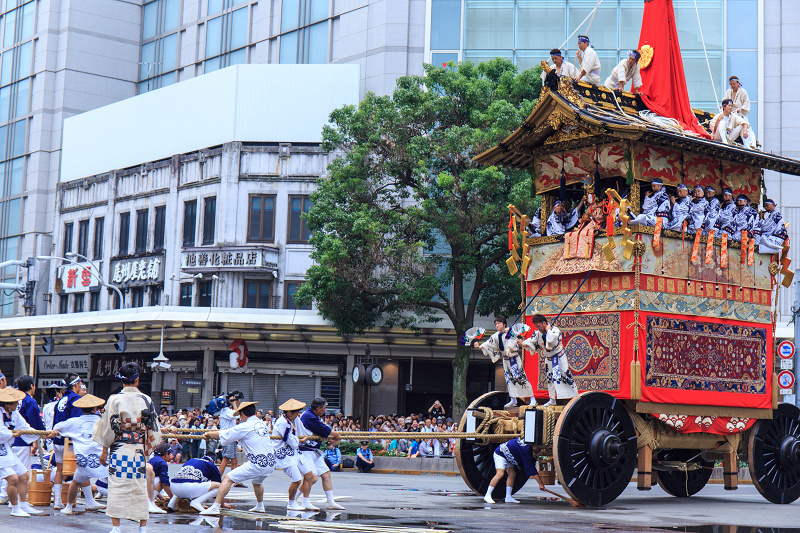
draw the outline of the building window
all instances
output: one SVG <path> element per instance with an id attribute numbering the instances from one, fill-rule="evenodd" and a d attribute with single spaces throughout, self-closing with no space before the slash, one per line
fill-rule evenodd
<path id="1" fill-rule="evenodd" d="M 164 249 L 165 237 L 165 228 L 166 206 L 159 206 L 155 208 L 154 246 L 153 247 L 154 251 L 159 251 Z"/>
<path id="2" fill-rule="evenodd" d="M 192 283 L 182 283 L 180 286 L 180 306 L 192 306 Z"/>
<path id="3" fill-rule="evenodd" d="M 279 57 L 280 63 L 289 64 L 299 63 L 308 64 L 323 64 L 328 62 L 328 23 L 330 3 L 325 0 L 282 0 L 280 50 Z"/>
<path id="4" fill-rule="evenodd" d="M 150 306 L 161 306 L 162 304 L 161 300 L 162 296 L 162 291 L 161 287 L 154 286 L 150 288 Z"/>
<path id="5" fill-rule="evenodd" d="M 73 228 L 73 223 L 66 223 L 64 226 L 63 251 L 64 256 L 68 253 L 72 252 Z"/>
<path id="6" fill-rule="evenodd" d="M 136 233 L 135 242 L 135 249 L 136 253 L 143 253 L 147 251 L 148 223 L 148 209 L 137 211 Z"/>
<path id="7" fill-rule="evenodd" d="M 246 6 L 210 19 L 206 22 L 205 74 L 210 72 L 233 65 L 247 63 L 247 46 L 249 42 L 249 10 Z M 224 0 L 226 11 L 235 0 Z M 209 15 L 214 6 L 209 2 Z"/>
<path id="8" fill-rule="evenodd" d="M 82 292 L 74 295 L 73 300 L 73 312 L 78 313 L 84 311 L 84 306 L 85 296 Z"/>
<path id="9" fill-rule="evenodd" d="M 122 304 L 122 302 L 119 295 L 116 291 L 112 289 L 108 289 L 109 296 L 113 299 L 113 309 L 120 309 Z"/>
<path id="10" fill-rule="evenodd" d="M 196 226 L 197 204 L 196 200 L 193 200 L 184 202 L 184 215 L 183 238 L 183 246 L 194 246 L 196 242 Z"/>
<path id="11" fill-rule="evenodd" d="M 85 257 L 88 256 L 88 242 L 89 224 L 89 220 L 83 220 L 79 222 L 78 241 L 77 245 L 78 245 L 77 253 L 80 255 Z"/>
<path id="12" fill-rule="evenodd" d="M 95 219 L 94 241 L 93 254 L 93 259 L 102 259 L 103 251 L 104 229 L 104 217 L 100 217 Z"/>
<path id="13" fill-rule="evenodd" d="M 69 296 L 70 295 L 66 294 L 60 297 L 59 304 L 59 313 L 62 314 L 67 314 L 69 309 Z"/>
<path id="14" fill-rule="evenodd" d="M 198 307 L 212 307 L 212 295 L 213 281 L 202 281 L 199 284 Z"/>
<path id="15" fill-rule="evenodd" d="M 257 241 L 272 242 L 274 239 L 275 195 L 250 195 L 250 203 L 248 227 L 248 241 L 252 242 Z"/>
<path id="16" fill-rule="evenodd" d="M 286 291 L 284 301 L 284 307 L 287 309 L 305 310 L 309 310 L 312 308 L 309 306 L 299 306 L 294 300 L 293 296 L 297 289 L 305 282 L 301 281 L 287 281 L 285 284 L 285 289 Z"/>
<path id="17" fill-rule="evenodd" d="M 134 308 L 144 307 L 144 287 L 134 287 L 131 292 L 131 298 L 130 307 Z"/>
<path id="18" fill-rule="evenodd" d="M 266 280 L 245 280 L 245 297 L 244 308 L 259 308 L 266 309 L 270 307 L 271 282 Z"/>
<path id="19" fill-rule="evenodd" d="M 309 212 L 312 203 L 308 196 L 289 196 L 289 227 L 288 242 L 307 243 L 311 236 L 311 232 L 307 229 L 305 220 L 302 219 L 302 214 Z"/>
<path id="20" fill-rule="evenodd" d="M 209 245 L 214 244 L 215 236 L 216 201 L 216 197 L 209 197 L 204 200 L 203 231 L 203 238 L 202 243 L 205 245 Z"/>
<path id="21" fill-rule="evenodd" d="M 145 3 L 143 8 L 142 41 L 139 80 L 139 92 L 142 93 L 175 83 L 179 59 L 180 0 L 152 0 Z"/>
<path id="22" fill-rule="evenodd" d="M 97 291 L 92 291 L 94 292 L 90 292 L 90 311 L 99 311 L 99 297 L 100 293 Z"/>
<path id="23" fill-rule="evenodd" d="M 128 255 L 129 245 L 130 223 L 130 213 L 126 212 L 120 214 L 119 243 L 119 256 Z"/>

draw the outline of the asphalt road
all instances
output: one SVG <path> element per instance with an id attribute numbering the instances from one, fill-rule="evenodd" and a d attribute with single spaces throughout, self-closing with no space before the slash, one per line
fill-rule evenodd
<path id="1" fill-rule="evenodd" d="M 251 519 L 256 515 L 225 516 L 219 518 L 177 514 L 152 515 L 147 529 L 149 533 L 209 533 L 229 530 L 250 531 L 299 531 L 319 533 L 353 531 L 419 533 L 423 530 L 473 532 L 496 531 L 532 532 L 596 532 L 611 533 L 631 531 L 657 533 L 672 531 L 703 533 L 800 533 L 800 501 L 785 506 L 768 503 L 752 485 L 743 485 L 736 491 L 725 491 L 721 485 L 709 485 L 692 498 L 680 499 L 668 495 L 656 486 L 650 492 L 639 492 L 632 483 L 621 497 L 605 508 L 575 508 L 538 490 L 535 483 L 529 483 L 516 496 L 522 503 L 485 505 L 481 497 L 470 492 L 459 477 L 430 475 L 409 475 L 334 473 L 334 488 L 337 501 L 347 508 L 341 513 L 294 514 L 288 517 L 285 508 L 288 479 L 277 471 L 265 483 L 265 504 L 267 515 L 260 520 Z M 10 509 L 4 506 L 0 511 L 0 532 L 28 531 L 108 533 L 111 522 L 103 513 L 90 512 L 65 517 L 51 510 L 49 515 L 22 519 L 9 516 Z M 238 509 L 245 510 L 253 506 L 254 496 L 249 487 L 231 490 L 230 496 Z M 325 501 L 321 488 L 315 484 L 311 500 L 319 505 Z M 123 522 L 122 533 L 138 532 L 134 522 Z M 563 493 L 559 486 L 549 488 Z"/>

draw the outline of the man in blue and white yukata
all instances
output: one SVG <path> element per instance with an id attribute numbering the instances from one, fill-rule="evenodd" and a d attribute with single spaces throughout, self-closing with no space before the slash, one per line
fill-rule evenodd
<path id="1" fill-rule="evenodd" d="M 708 234 L 709 230 L 713 228 L 721 209 L 721 203 L 716 197 L 716 190 L 711 186 L 707 186 L 705 189 L 705 198 L 707 202 L 702 229 L 702 234 Z"/>
<path id="2" fill-rule="evenodd" d="M 630 221 L 630 225 L 636 225 L 655 226 L 656 220 L 656 210 L 663 202 L 668 200 L 668 196 L 661 179 L 655 178 L 651 184 L 651 191 L 648 191 L 642 205 L 641 213 Z"/>
<path id="3" fill-rule="evenodd" d="M 548 218 L 546 225 L 547 235 L 562 235 L 571 230 L 577 224 L 580 219 L 580 211 L 584 204 L 584 199 L 582 198 L 578 205 L 567 213 L 564 202 L 557 200 L 554 204 L 553 211 Z"/>
<path id="4" fill-rule="evenodd" d="M 53 424 L 57 424 L 71 418 L 76 418 L 82 416 L 82 410 L 74 406 L 74 402 L 81 398 L 79 393 L 82 383 L 81 379 L 76 373 L 68 373 L 65 377 L 66 389 L 63 396 L 57 403 L 54 411 Z M 61 498 L 62 493 L 64 437 L 58 437 L 53 439 L 55 452 L 56 474 L 53 487 L 54 501 L 54 509 L 57 510 L 64 508 Z"/>
<path id="5" fill-rule="evenodd" d="M 309 436 L 317 436 L 323 438 L 327 438 L 329 443 L 338 444 L 341 435 L 325 423 L 321 418 L 326 412 L 327 402 L 323 397 L 317 397 L 312 402 L 309 408 L 300 417 L 301 426 L 297 426 L 298 437 Z M 316 474 L 321 480 L 326 497 L 326 509 L 333 510 L 344 510 L 343 506 L 334 501 L 330 470 L 320 449 L 321 441 L 315 440 L 307 440 L 299 445 L 301 455 L 307 457 L 314 463 Z"/>
<path id="6" fill-rule="evenodd" d="M 764 253 L 781 253 L 784 243 L 788 236 L 785 223 L 780 212 L 775 209 L 776 205 L 773 199 L 768 199 L 764 201 L 765 214 L 763 219 L 758 222 L 758 230 L 755 234 L 755 243 L 759 248 L 759 252 Z"/>
<path id="7" fill-rule="evenodd" d="M 558 327 L 550 325 L 546 317 L 540 314 L 536 314 L 531 318 L 536 329 L 531 337 L 521 342 L 521 346 L 532 353 L 539 352 L 545 360 L 546 370 L 546 382 L 550 399 L 545 405 L 555 405 L 558 400 L 571 399 L 579 394 L 569 366 L 569 362 L 561 340 L 561 333 Z"/>
<path id="8" fill-rule="evenodd" d="M 257 502 L 256 506 L 250 509 L 251 512 L 265 512 L 263 504 L 263 482 L 275 469 L 277 462 L 274 447 L 270 438 L 270 433 L 266 424 L 255 416 L 257 402 L 242 402 L 233 413 L 238 414 L 241 422 L 230 429 L 208 432 L 205 436 L 210 439 L 218 439 L 222 446 L 238 441 L 248 458 L 248 462 L 225 474 L 218 489 L 214 504 L 199 513 L 203 515 L 218 515 L 225 496 L 234 484 L 252 480 L 253 488 Z"/>
<path id="9" fill-rule="evenodd" d="M 19 414 L 28 422 L 32 429 L 39 430 L 45 430 L 38 403 L 33 397 L 36 391 L 36 387 L 33 377 L 26 375 L 22 375 L 16 381 L 16 388 L 25 393 L 25 397 L 20 403 L 18 409 Z M 14 440 L 12 446 L 14 452 L 28 471 L 31 469 L 32 461 L 32 455 L 35 451 L 36 441 L 31 443 L 19 437 Z"/>
<path id="10" fill-rule="evenodd" d="M 728 235 L 732 229 L 732 223 L 737 207 L 733 200 L 733 195 L 732 190 L 728 188 L 723 188 L 723 200 L 718 214 L 712 226 L 719 232 L 719 236 Z"/>
<path id="11" fill-rule="evenodd" d="M 662 203 L 657 210 L 657 216 L 664 218 L 662 230 L 669 230 L 679 232 L 683 232 L 683 224 L 686 220 L 689 214 L 689 208 L 691 201 L 688 196 L 689 191 L 686 185 L 682 183 L 677 186 L 678 197 L 670 196 L 668 200 Z"/>
<path id="12" fill-rule="evenodd" d="M 527 227 L 528 237 L 541 237 L 541 206 L 536 211 L 531 221 L 529 222 Z"/>
<path id="13" fill-rule="evenodd" d="M 286 510 L 295 511 L 305 510 L 316 511 L 320 509 L 310 503 L 308 496 L 316 474 L 314 463 L 307 457 L 302 456 L 299 451 L 300 442 L 306 440 L 306 436 L 300 437 L 297 433 L 305 433 L 304 429 L 298 429 L 303 425 L 299 418 L 300 412 L 307 404 L 295 399 L 290 399 L 278 407 L 283 413 L 275 422 L 273 426 L 272 435 L 280 438 L 276 442 L 276 450 L 277 468 L 281 468 L 291 481 L 288 491 L 289 499 Z M 302 494 L 302 503 L 298 504 L 295 499 L 299 490 Z"/>
<path id="14" fill-rule="evenodd" d="M 178 498 L 189 498 L 191 507 L 201 512 L 205 510 L 202 503 L 215 496 L 221 484 L 221 474 L 219 469 L 215 464 L 213 454 L 198 458 L 189 459 L 171 479 L 172 496 L 168 504 L 169 509 L 175 510 Z"/>
<path id="15" fill-rule="evenodd" d="M 473 342 L 473 347 L 479 349 L 495 363 L 502 359 L 503 368 L 510 400 L 505 406 L 507 408 L 516 406 L 519 399 L 531 398 L 534 406 L 533 390 L 524 370 L 524 361 L 519 349 L 517 339 L 512 336 L 505 317 L 497 316 L 494 321 L 497 331 L 490 336 L 488 340 L 479 345 L 478 341 Z"/>
<path id="16" fill-rule="evenodd" d="M 752 231 L 755 221 L 753 216 L 753 212 L 749 204 L 749 199 L 744 195 L 740 194 L 737 198 L 736 203 L 736 209 L 731 222 L 728 226 L 729 230 L 729 238 L 733 241 L 741 241 L 741 231 Z"/>
<path id="17" fill-rule="evenodd" d="M 490 483 L 484 498 L 486 502 L 491 504 L 495 503 L 492 497 L 492 493 L 497 485 L 502 479 L 507 474 L 505 503 L 521 503 L 512 496 L 513 487 L 516 475 L 521 475 L 526 479 L 533 477 L 538 483 L 540 490 L 545 491 L 545 486 L 539 477 L 534 454 L 537 450 L 518 438 L 502 444 L 495 449 L 493 456 L 496 469 L 496 473 Z"/>
<path id="18" fill-rule="evenodd" d="M 695 233 L 697 229 L 701 229 L 705 219 L 705 214 L 708 206 L 708 202 L 704 196 L 704 191 L 702 186 L 696 185 L 693 190 L 693 197 L 689 206 L 687 232 L 691 234 Z"/>

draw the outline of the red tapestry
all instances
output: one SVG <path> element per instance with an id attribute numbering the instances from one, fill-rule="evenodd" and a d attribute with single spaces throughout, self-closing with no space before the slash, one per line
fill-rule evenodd
<path id="1" fill-rule="evenodd" d="M 635 153 L 635 159 L 634 163 L 636 170 L 636 176 L 639 180 L 650 182 L 657 178 L 661 179 L 664 184 L 674 186 L 682 182 L 681 173 L 680 152 L 676 150 L 664 147 L 650 145 L 638 144 Z"/>
<path id="2" fill-rule="evenodd" d="M 734 198 L 740 194 L 744 194 L 753 202 L 759 203 L 761 168 L 727 162 L 723 162 L 723 180 L 726 185 L 732 189 Z"/>
<path id="3" fill-rule="evenodd" d="M 562 155 L 567 184 L 577 183 L 588 175 L 594 175 L 596 166 L 595 159 L 597 159 L 601 176 L 626 176 L 628 165 L 626 157 L 626 148 L 622 145 L 609 145 L 599 146 L 596 151 L 594 147 L 572 150 L 564 154 L 552 154 L 536 157 L 535 164 L 535 189 L 538 194 L 558 188 L 560 184 L 562 161 Z"/>
<path id="4" fill-rule="evenodd" d="M 728 435 L 740 433 L 750 428 L 757 420 L 753 418 L 720 417 L 710 416 L 680 415 L 667 414 L 652 414 L 670 428 L 680 433 L 693 433 L 702 432 L 720 435 Z"/>
<path id="5" fill-rule="evenodd" d="M 704 187 L 709 186 L 714 187 L 718 195 L 721 194 L 720 179 L 720 162 L 718 159 L 701 154 L 686 152 L 684 154 L 684 169 L 686 177 L 686 183 L 693 186 L 698 184 Z"/>
<path id="6" fill-rule="evenodd" d="M 692 320 L 685 317 L 675 318 L 648 316 L 646 320 L 646 337 L 647 349 L 645 386 L 687 391 L 700 391 L 762 395 L 767 393 L 767 380 L 768 368 L 767 345 L 768 336 L 766 327 L 758 327 Z"/>

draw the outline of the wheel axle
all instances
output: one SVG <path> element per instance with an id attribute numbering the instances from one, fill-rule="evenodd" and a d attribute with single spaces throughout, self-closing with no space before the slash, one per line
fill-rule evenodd
<path id="1" fill-rule="evenodd" d="M 780 445 L 778 455 L 780 464 L 785 468 L 791 469 L 800 463 L 800 440 L 792 435 L 785 436 Z"/>
<path id="2" fill-rule="evenodd" d="M 597 429 L 594 433 L 591 439 L 590 448 L 591 451 L 590 458 L 594 465 L 600 467 L 610 466 L 616 464 L 625 453 L 626 448 L 617 435 L 605 429 Z"/>

